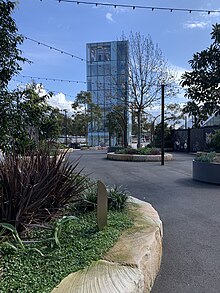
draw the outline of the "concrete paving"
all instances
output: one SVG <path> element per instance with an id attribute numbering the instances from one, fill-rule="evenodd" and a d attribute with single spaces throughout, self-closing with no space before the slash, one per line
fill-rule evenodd
<path id="1" fill-rule="evenodd" d="M 80 166 L 85 168 L 83 172 L 93 178 L 100 179 L 106 184 L 112 185 L 114 184 L 121 185 L 131 193 L 135 197 L 152 204 L 159 213 L 164 226 L 163 258 L 160 272 L 153 287 L 152 293 L 220 293 L 220 276 L 219 272 L 220 264 L 220 186 L 207 184 L 198 182 L 192 180 L 192 161 L 194 155 L 174 153 L 174 161 L 166 162 L 163 167 L 157 162 L 120 162 L 107 160 L 105 151 L 76 151 L 70 154 L 69 158 L 70 162 L 80 156 Z"/>

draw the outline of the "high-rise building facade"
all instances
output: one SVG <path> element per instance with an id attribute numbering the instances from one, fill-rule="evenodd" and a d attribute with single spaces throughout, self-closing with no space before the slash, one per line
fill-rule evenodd
<path id="1" fill-rule="evenodd" d="M 97 146 L 98 145 L 114 145 L 117 139 L 109 136 L 109 128 L 107 115 L 111 110 L 114 105 L 119 105 L 127 102 L 128 98 L 128 41 L 112 41 L 114 42 L 92 43 L 87 44 L 87 91 L 91 92 L 93 102 L 101 107 L 102 117 L 99 121 L 92 120 L 88 127 L 88 141 L 89 145 Z"/>

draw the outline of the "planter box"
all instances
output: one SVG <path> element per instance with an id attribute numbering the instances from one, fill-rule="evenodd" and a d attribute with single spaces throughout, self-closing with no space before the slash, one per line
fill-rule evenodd
<path id="1" fill-rule="evenodd" d="M 216 163 L 213 163 L 201 162 L 193 160 L 193 179 L 196 180 L 204 182 L 216 184 L 220 184 L 220 164 Z"/>

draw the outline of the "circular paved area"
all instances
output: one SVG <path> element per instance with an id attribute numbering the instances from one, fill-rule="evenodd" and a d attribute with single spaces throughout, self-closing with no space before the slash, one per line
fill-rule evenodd
<path id="1" fill-rule="evenodd" d="M 194 155 L 174 153 L 174 161 L 166 162 L 163 167 L 157 162 L 123 162 L 111 161 L 106 159 L 106 152 L 102 151 L 76 151 L 70 155 L 69 160 L 71 161 L 81 156 L 80 162 L 80 166 L 85 168 L 83 172 L 94 178 L 101 179 L 104 183 L 121 185 L 127 189 L 133 196 L 152 204 L 159 213 L 164 225 L 164 232 L 163 255 L 161 269 L 151 293 L 220 293 L 220 279 L 219 275 L 220 261 L 220 187 L 216 185 L 211 185 L 204 183 L 197 182 L 192 180 L 192 161 Z"/>

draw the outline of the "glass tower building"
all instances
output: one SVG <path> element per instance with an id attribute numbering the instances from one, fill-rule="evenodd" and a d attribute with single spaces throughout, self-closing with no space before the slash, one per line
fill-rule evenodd
<path id="1" fill-rule="evenodd" d="M 119 105 L 123 103 L 127 103 L 128 97 L 128 41 L 112 41 L 114 42 L 92 43 L 87 44 L 87 91 L 91 92 L 92 96 L 92 102 L 100 106 L 102 114 L 102 118 L 97 121 L 93 121 L 92 116 L 91 118 L 92 122 L 88 126 L 88 144 L 95 146 L 99 145 L 103 146 L 108 145 L 115 145 L 117 139 L 109 136 L 108 122 L 107 115 L 111 110 L 114 105 Z"/>

